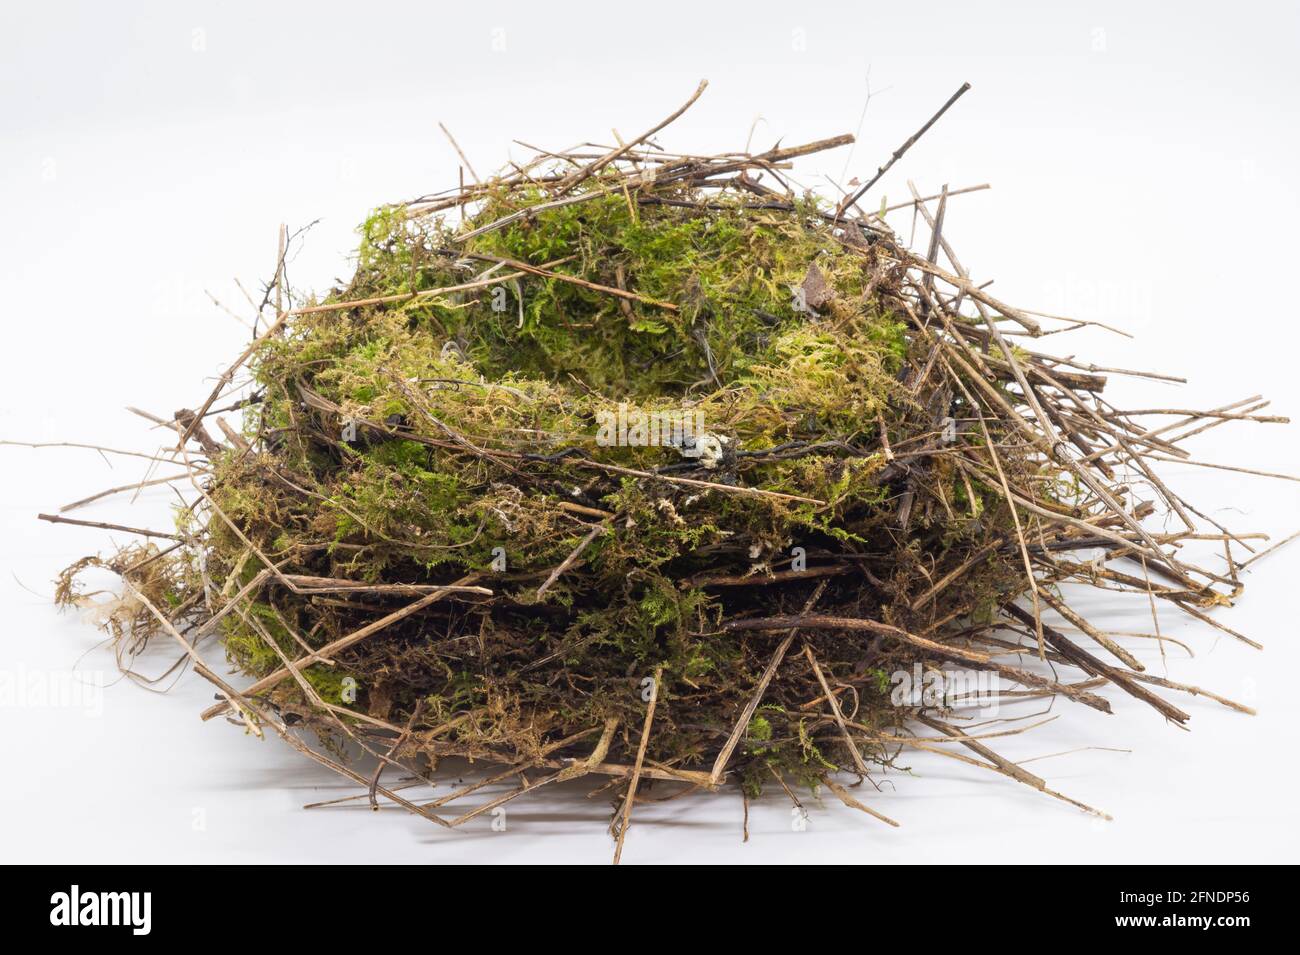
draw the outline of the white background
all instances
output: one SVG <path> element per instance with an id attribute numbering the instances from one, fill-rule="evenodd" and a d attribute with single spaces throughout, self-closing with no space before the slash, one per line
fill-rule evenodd
<path id="1" fill-rule="evenodd" d="M 480 174 L 527 153 L 512 138 L 552 148 L 637 134 L 669 113 L 707 76 L 710 91 L 661 141 L 695 152 L 742 148 L 756 117 L 755 148 L 858 131 L 869 84 L 874 91 L 856 147 L 804 161 L 796 174 L 808 186 L 868 175 L 965 80 L 975 87 L 867 197 L 902 200 L 909 176 L 925 191 L 989 182 L 994 189 L 952 200 L 945 228 L 966 265 L 1008 302 L 1124 326 L 1137 340 L 1098 333 L 1047 339 L 1043 348 L 1190 377 L 1181 388 L 1115 380 L 1109 397 L 1120 405 L 1218 406 L 1264 391 L 1280 414 L 1300 415 L 1296 365 L 1296 112 L 1300 19 L 1291 3 L 1177 4 L 676 4 L 279 4 L 174 2 L 142 4 L 6 4 L 0 16 L 0 356 L 0 438 L 157 449 L 161 436 L 123 409 L 129 403 L 162 415 L 198 403 L 249 333 L 204 294 L 247 316 L 234 276 L 255 292 L 272 269 L 277 226 L 321 220 L 289 267 L 295 285 L 316 289 L 347 273 L 353 226 L 372 206 L 455 184 L 458 161 L 435 124 L 446 122 Z M 349 792 L 284 746 L 195 718 L 211 691 L 191 674 L 161 697 L 123 681 L 107 689 L 94 713 L 15 698 L 15 683 L 112 672 L 96 632 L 48 603 L 56 570 L 115 536 L 36 522 L 35 514 L 142 475 L 141 463 L 76 450 L 0 448 L 0 667 L 11 693 L 0 700 L 0 857 L 8 861 L 606 862 L 609 794 L 547 791 L 511 804 L 506 833 L 492 832 L 486 817 L 451 835 L 397 810 L 299 810 L 301 804 Z M 808 830 L 792 832 L 788 804 L 773 797 L 752 808 L 749 843 L 741 844 L 739 797 L 695 797 L 637 810 L 624 861 L 1085 862 L 1296 861 L 1296 578 L 1300 549 L 1283 550 L 1253 568 L 1245 597 L 1221 619 L 1266 644 L 1262 653 L 1164 613 L 1161 630 L 1190 644 L 1196 659 L 1171 646 L 1165 664 L 1149 640 L 1132 644 L 1153 670 L 1258 706 L 1255 719 L 1183 695 L 1190 734 L 1114 692 L 1115 717 L 1058 702 L 1059 720 L 999 745 L 1014 760 L 1101 746 L 1028 764 L 1053 786 L 1116 816 L 1105 824 L 1003 778 L 919 754 L 868 801 L 903 823 L 896 831 L 836 805 L 812 803 Z M 1300 528 L 1300 485 L 1169 466 L 1163 473 L 1217 519 L 1281 537 Z M 1190 445 L 1199 458 L 1300 474 L 1295 427 L 1216 428 Z M 167 520 L 168 494 L 158 490 L 130 510 L 110 503 L 80 516 L 156 527 Z M 1099 610 L 1115 629 L 1150 630 L 1148 610 L 1132 605 Z"/>

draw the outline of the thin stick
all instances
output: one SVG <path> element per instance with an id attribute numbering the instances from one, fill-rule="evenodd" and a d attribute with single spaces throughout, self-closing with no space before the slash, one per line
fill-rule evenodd
<path id="1" fill-rule="evenodd" d="M 38 514 L 38 519 L 52 523 L 83 526 L 106 530 L 112 530 L 135 534 L 143 536 L 169 539 L 183 542 L 184 538 L 176 534 L 132 527 L 116 524 L 75 519 L 63 517 L 58 515 Z"/>
<path id="2" fill-rule="evenodd" d="M 622 813 L 622 819 L 613 860 L 614 866 L 619 864 L 626 835 L 629 828 L 632 809 L 646 753 L 651 726 L 658 697 L 663 668 L 659 666 L 654 673 L 651 696 L 648 703 L 642 732 Z"/>
<path id="3" fill-rule="evenodd" d="M 1300 538 L 1300 531 L 1292 534 L 1286 538 L 1266 548 L 1239 565 L 1239 570 L 1243 570 L 1251 564 L 1263 557 L 1290 543 Z"/>
<path id="4" fill-rule="evenodd" d="M 546 592 L 573 564 L 592 541 L 598 536 L 606 532 L 608 527 L 599 524 L 591 530 L 559 565 L 553 570 L 544 583 L 536 591 L 536 597 L 542 597 Z"/>
<path id="5" fill-rule="evenodd" d="M 962 95 L 970 89 L 971 85 L 967 82 L 962 85 L 924 125 L 898 148 L 870 180 L 851 196 L 841 200 L 836 214 L 837 218 L 843 215 L 843 211 L 856 204 L 861 197 L 915 144 Z"/>
<path id="6" fill-rule="evenodd" d="M 611 151 L 604 156 L 573 173 L 556 188 L 555 193 L 562 196 L 610 163 L 615 161 L 632 149 L 670 124 L 687 111 L 700 97 L 708 86 L 708 80 L 701 80 L 696 90 L 683 105 L 654 127 L 627 143 Z"/>
<path id="7" fill-rule="evenodd" d="M 828 776 L 822 778 L 825 784 L 845 805 L 863 812 L 883 822 L 896 828 L 900 826 L 898 822 L 871 808 L 854 797 L 841 785 Z"/>
<path id="8" fill-rule="evenodd" d="M 60 513 L 65 513 L 106 497 L 127 491 L 132 491 L 152 486 L 169 483 L 187 478 L 190 475 L 186 473 L 167 477 L 135 482 L 109 489 L 60 507 Z"/>
<path id="9" fill-rule="evenodd" d="M 842 734 L 843 739 L 852 757 L 855 767 L 860 775 L 867 776 L 868 768 L 850 734 L 836 696 L 832 691 L 810 646 L 805 640 L 803 647 L 803 651 L 822 689 L 829 706 Z"/>
<path id="10" fill-rule="evenodd" d="M 1068 803 L 1090 814 L 1109 820 L 1112 819 L 1108 814 L 1048 788 L 1044 780 L 1025 770 L 968 736 L 961 730 L 937 719 L 919 713 L 916 718 L 923 723 L 959 741 L 968 748 L 987 759 L 1001 772 L 1052 797 Z"/>
<path id="11" fill-rule="evenodd" d="M 438 126 L 449 141 L 476 184 L 482 184 L 480 179 L 455 138 L 443 123 L 439 121 Z"/>
<path id="12" fill-rule="evenodd" d="M 710 783 L 716 785 L 721 779 L 727 763 L 747 728 L 754 712 L 757 708 L 767 687 L 793 641 L 798 631 L 797 625 L 792 625 L 774 653 L 760 678 L 750 699 L 740 714 L 731 734 L 716 758 L 710 776 Z M 824 579 L 817 587 L 803 608 L 803 613 L 807 614 L 825 590 L 826 582 Z"/>

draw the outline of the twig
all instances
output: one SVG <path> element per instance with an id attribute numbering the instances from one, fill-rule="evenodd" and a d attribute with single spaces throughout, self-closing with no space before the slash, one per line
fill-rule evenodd
<path id="1" fill-rule="evenodd" d="M 647 750 L 649 735 L 658 698 L 663 666 L 658 666 L 654 674 L 650 698 L 648 702 L 643 728 L 627 793 L 622 812 L 622 820 L 619 830 L 613 864 L 619 864 L 626 834 L 630 826 L 630 821 L 633 804 Z"/>
<path id="2" fill-rule="evenodd" d="M 837 218 L 843 215 L 843 211 L 856 204 L 869 189 L 916 143 L 961 96 L 971 88 L 970 83 L 964 83 L 924 125 L 898 148 L 870 180 L 849 197 L 841 201 L 836 213 Z"/>

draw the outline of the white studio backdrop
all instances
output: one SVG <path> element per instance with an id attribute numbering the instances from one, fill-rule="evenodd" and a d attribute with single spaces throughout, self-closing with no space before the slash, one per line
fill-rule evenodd
<path id="1" fill-rule="evenodd" d="M 316 224 L 288 265 L 297 289 L 322 289 L 347 272 L 354 227 L 372 206 L 455 185 L 459 160 L 436 126 L 445 122 L 480 175 L 529 152 L 512 139 L 550 148 L 642 131 L 678 106 L 704 77 L 712 84 L 700 102 L 661 137 L 666 145 L 699 152 L 789 144 L 857 131 L 857 145 L 801 162 L 795 177 L 821 190 L 856 176 L 864 180 L 965 80 L 974 87 L 867 197 L 902 201 L 909 177 L 925 192 L 989 183 L 993 188 L 952 199 L 944 231 L 978 282 L 993 278 L 1004 301 L 1121 326 L 1136 339 L 1091 330 L 1049 340 L 1057 352 L 1188 377 L 1183 387 L 1114 379 L 1109 397 L 1119 405 L 1216 407 L 1260 393 L 1275 399 L 1269 413 L 1300 415 L 1294 275 L 1300 16 L 1291 4 L 806 4 L 570 6 L 180 3 L 7 5 L 0 14 L 0 304 L 3 316 L 0 439 L 157 450 L 164 438 L 125 406 L 166 414 L 199 401 L 250 333 L 211 298 L 245 319 L 250 311 L 234 278 L 255 294 L 273 269 L 278 224 Z M 97 631 L 51 608 L 52 578 L 66 564 L 123 536 L 38 522 L 34 515 L 142 475 L 145 464 L 76 449 L 0 447 L 0 692 L 0 857 L 13 862 L 607 862 L 609 796 L 574 787 L 512 802 L 505 833 L 483 822 L 450 834 L 397 810 L 297 808 L 351 792 L 277 741 L 256 741 L 228 724 L 198 722 L 211 688 L 189 673 L 161 696 L 120 679 Z M 1265 644 L 1264 652 L 1165 614 L 1161 630 L 1194 650 L 1138 648 L 1152 670 L 1258 707 L 1254 719 L 1188 696 L 1189 733 L 1116 693 L 1112 718 L 1058 701 L 1054 721 L 1001 746 L 1056 788 L 1116 816 L 1105 824 L 1005 779 L 920 753 L 871 802 L 903 825 L 895 831 L 829 800 L 796 832 L 784 799 L 753 805 L 745 844 L 738 796 L 683 799 L 636 810 L 625 862 L 1295 861 L 1300 844 L 1294 815 L 1297 634 L 1293 601 L 1300 544 L 1252 567 L 1245 597 L 1220 619 Z M 1300 485 L 1212 470 L 1170 466 L 1163 474 L 1217 520 L 1281 537 L 1300 529 Z M 1219 427 L 1194 440 L 1199 459 L 1300 474 L 1296 427 Z M 84 518 L 158 527 L 175 497 L 152 488 L 129 510 L 118 500 L 85 509 Z M 100 676 L 112 685 L 50 702 L 25 689 Z M 1150 617 L 1128 605 L 1106 617 L 1116 629 L 1149 629 Z M 171 649 L 142 660 L 142 669 L 165 669 Z M 914 225 L 903 212 L 890 220 L 905 237 Z"/>

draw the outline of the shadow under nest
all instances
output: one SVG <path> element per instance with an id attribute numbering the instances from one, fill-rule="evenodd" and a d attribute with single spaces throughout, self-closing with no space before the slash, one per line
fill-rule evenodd
<path id="1" fill-rule="evenodd" d="M 554 781 L 601 775 L 626 794 L 612 827 L 622 845 L 638 785 L 651 780 L 691 790 L 827 787 L 847 803 L 879 817 L 862 786 L 913 746 L 948 752 L 1093 812 L 996 753 L 960 724 L 963 699 L 898 697 L 898 675 L 957 670 L 991 675 L 1007 699 L 1056 698 L 1109 713 L 1103 687 L 1118 687 L 1180 725 L 1189 717 L 1157 689 L 1215 695 L 1152 675 L 1129 649 L 1069 607 L 1063 583 L 1142 594 L 1226 630 L 1205 613 L 1240 593 L 1232 545 L 1254 549 L 1183 500 L 1155 475 L 1156 462 L 1189 460 L 1180 439 L 1257 410 L 1122 412 L 1104 400 L 1105 370 L 1027 349 L 1042 325 L 971 281 L 942 233 L 950 192 L 906 203 L 930 228 L 929 250 L 910 251 L 857 193 L 831 202 L 794 186 L 790 162 L 853 138 L 706 157 L 662 151 L 656 129 L 626 145 L 550 153 L 452 191 L 378 209 L 362 226 L 355 277 L 326 296 L 295 305 L 284 278 L 285 247 L 263 304 L 275 315 L 200 407 L 173 416 L 188 497 L 170 546 L 142 545 L 68 568 L 59 601 L 87 604 L 76 577 L 90 563 L 120 572 L 127 588 L 104 622 L 122 642 L 172 638 L 219 695 L 206 713 L 274 733 L 357 783 L 360 799 L 389 800 L 449 827 Z M 432 782 L 444 757 L 464 757 L 501 767 L 485 781 L 435 799 L 404 796 L 383 774 Z M 452 819 L 437 810 L 479 786 L 519 775 L 520 788 Z M 1182 541 L 1221 540 L 1230 557 L 1222 574 L 1183 561 Z M 215 638 L 252 685 L 241 690 L 202 662 L 197 647 Z M 343 756 L 354 745 L 374 757 L 373 772 Z M 1151 529 L 1154 514 L 1172 515 L 1179 530 Z M 237 405 L 242 428 L 217 416 Z"/>

